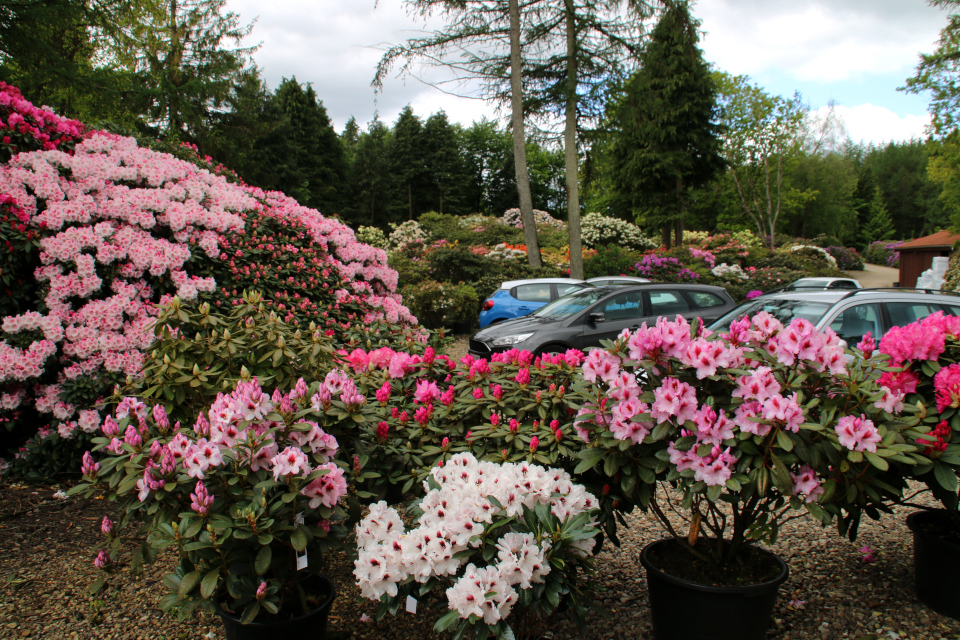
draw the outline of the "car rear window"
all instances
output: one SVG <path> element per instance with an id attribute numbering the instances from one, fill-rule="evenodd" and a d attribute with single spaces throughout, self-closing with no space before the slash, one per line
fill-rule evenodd
<path id="1" fill-rule="evenodd" d="M 651 316 L 673 316 L 679 313 L 683 313 L 690 310 L 689 305 L 685 299 L 678 293 L 667 291 L 650 291 Z"/>
<path id="2" fill-rule="evenodd" d="M 520 301 L 539 302 L 549 302 L 551 298 L 549 283 L 541 283 L 539 284 L 534 284 L 520 285 L 514 288 L 512 296 Z"/>
<path id="3" fill-rule="evenodd" d="M 886 306 L 892 325 L 900 327 L 910 324 L 940 310 L 939 305 L 922 302 L 892 301 L 886 301 Z"/>
<path id="4" fill-rule="evenodd" d="M 698 291 L 688 292 L 698 308 L 707 308 L 725 305 L 724 300 L 714 293 Z"/>
<path id="5" fill-rule="evenodd" d="M 559 283 L 555 286 L 557 286 L 558 298 L 568 294 L 581 289 L 584 288 L 584 285 L 573 283 L 575 284 L 567 284 Z"/>
<path id="6" fill-rule="evenodd" d="M 775 298 L 777 299 L 758 299 L 744 303 L 715 322 L 709 329 L 716 331 L 728 331 L 732 322 L 745 316 L 752 317 L 761 311 L 765 311 L 787 326 L 794 318 L 803 318 L 816 325 L 832 305 L 824 302 Z"/>
<path id="7" fill-rule="evenodd" d="M 532 315 L 538 317 L 546 319 L 557 319 L 576 314 L 597 302 L 610 292 L 600 288 L 590 287 L 570 294 L 554 301 L 534 311 Z"/>
<path id="8" fill-rule="evenodd" d="M 848 345 L 853 346 L 860 342 L 867 333 L 876 338 L 883 334 L 880 322 L 879 306 L 873 302 L 849 307 L 840 312 L 830 323 L 829 327 L 835 331 L 838 337 L 846 341 Z"/>

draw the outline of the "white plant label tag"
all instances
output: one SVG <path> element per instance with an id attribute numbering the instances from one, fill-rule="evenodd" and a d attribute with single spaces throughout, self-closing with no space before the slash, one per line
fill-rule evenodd
<path id="1" fill-rule="evenodd" d="M 305 570 L 308 566 L 308 557 L 306 551 L 301 555 L 297 555 L 297 570 Z"/>
<path id="2" fill-rule="evenodd" d="M 412 614 L 416 614 L 417 604 L 417 600 L 411 596 L 408 595 L 406 599 L 406 611 Z"/>

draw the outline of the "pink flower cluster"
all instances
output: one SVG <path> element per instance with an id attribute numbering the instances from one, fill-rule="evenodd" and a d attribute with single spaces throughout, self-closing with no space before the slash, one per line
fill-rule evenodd
<path id="1" fill-rule="evenodd" d="M 159 437 L 152 434 L 146 422 L 148 411 L 146 405 L 129 397 L 118 406 L 116 419 L 108 415 L 102 427 L 103 434 L 112 440 L 106 450 L 115 455 L 126 456 L 142 450 L 149 438 L 149 451 L 143 474 L 136 484 L 141 502 L 183 472 L 189 477 L 197 479 L 195 491 L 191 496 L 191 509 L 205 516 L 214 500 L 205 488 L 202 480 L 222 469 L 242 464 L 253 472 L 269 470 L 277 482 L 303 484 L 300 493 L 309 499 L 310 508 L 333 507 L 348 492 L 343 470 L 331 461 L 338 449 L 337 441 L 313 422 L 304 421 L 285 434 L 267 415 L 274 411 L 295 413 L 300 403 L 306 403 L 305 383 L 300 380 L 290 394 L 265 394 L 255 379 L 248 382 L 241 381 L 230 394 L 220 394 L 207 412 L 200 414 L 192 430 L 185 428 L 171 430 L 165 412 L 154 407 L 152 414 L 160 432 Z M 118 419 L 131 421 L 120 440 Z M 87 471 L 97 471 L 88 465 Z M 320 469 L 323 473 L 312 477 Z"/>
<path id="2" fill-rule="evenodd" d="M 499 530 L 502 534 L 496 544 L 497 555 L 489 566 L 465 565 L 459 553 L 480 546 L 484 525 L 521 515 L 524 506 L 532 508 L 538 504 L 550 505 L 552 513 L 562 521 L 598 507 L 596 499 L 579 485 L 575 485 L 565 471 L 528 464 L 498 464 L 478 460 L 468 453 L 454 455 L 443 467 L 433 468 L 432 475 L 440 487 L 432 490 L 425 481 L 427 492 L 420 505 L 423 512 L 416 528 L 406 531 L 399 514 L 383 502 L 372 505 L 369 513 L 357 526 L 358 555 L 354 572 L 363 597 L 379 601 L 382 595 L 397 596 L 399 584 L 409 579 L 424 583 L 435 577 L 458 576 L 452 587 L 446 591 L 449 607 L 465 618 L 475 615 L 491 625 L 506 617 L 519 597 L 516 589 L 529 589 L 551 571 L 546 555 L 550 547 L 549 539 L 538 542 L 534 536 L 509 531 L 509 526 Z M 574 543 L 579 552 L 586 554 L 593 550 L 593 538 Z"/>
<path id="3" fill-rule="evenodd" d="M 16 214 L 16 223 L 40 238 L 40 262 L 33 276 L 43 285 L 45 311 L 2 320 L 4 333 L 41 329 L 45 338 L 22 349 L 0 339 L 0 379 L 6 399 L 16 397 L 9 384 L 28 382 L 27 393 L 41 413 L 54 412 L 56 420 L 67 421 L 78 408 L 59 401 L 60 385 L 81 375 L 94 376 L 104 370 L 122 375 L 139 376 L 153 336 L 150 327 L 159 305 L 171 299 L 159 290 L 168 283 L 184 301 L 215 290 L 215 280 L 188 273 L 191 260 L 199 255 L 233 266 L 243 255 L 237 246 L 256 234 L 256 223 L 246 224 L 251 217 L 270 218 L 282 226 L 299 230 L 303 243 L 311 248 L 310 263 L 301 265 L 317 275 L 297 284 L 306 291 L 319 290 L 337 314 L 341 304 L 352 305 L 349 317 L 368 323 L 378 319 L 409 323 L 416 322 L 395 292 L 398 274 L 387 266 L 385 252 L 358 242 L 352 230 L 286 196 L 227 181 L 224 177 L 166 154 L 139 148 L 133 139 L 95 131 L 81 143 L 83 124 L 61 118 L 22 99 L 17 89 L 0 82 L 0 127 L 35 138 L 45 150 L 18 154 L 0 169 L 0 195 L 5 207 Z M 295 245 L 276 246 L 276 260 L 286 263 L 303 259 Z M 54 367 L 58 384 L 37 387 L 35 381 Z M 298 308 L 316 304 L 305 297 L 290 302 Z"/>
<path id="4" fill-rule="evenodd" d="M 878 444 L 882 439 L 874 423 L 862 414 L 860 417 L 844 416 L 839 419 L 835 428 L 840 444 L 853 451 L 870 452 L 876 452 Z"/>
<path id="5" fill-rule="evenodd" d="M 901 327 L 894 327 L 884 335 L 880 342 L 879 351 L 890 356 L 892 364 L 897 365 L 914 361 L 935 360 L 944 352 L 946 336 L 956 338 L 960 333 L 960 317 L 946 315 L 942 312 L 936 312 L 920 321 Z"/>

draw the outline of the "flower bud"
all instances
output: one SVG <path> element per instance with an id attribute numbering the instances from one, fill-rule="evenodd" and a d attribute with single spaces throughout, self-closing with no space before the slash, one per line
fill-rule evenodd
<path id="1" fill-rule="evenodd" d="M 533 436 L 530 443 L 530 453 L 535 453 L 537 450 L 539 446 L 539 439 L 537 436 Z"/>
<path id="2" fill-rule="evenodd" d="M 97 569 L 105 569 L 110 563 L 110 558 L 104 550 L 100 550 L 97 556 L 94 561 L 94 564 Z"/>
<path id="3" fill-rule="evenodd" d="M 83 454 L 81 468 L 83 476 L 92 479 L 96 478 L 100 467 L 99 463 L 94 461 L 89 451 L 88 451 Z"/>
<path id="4" fill-rule="evenodd" d="M 256 593 L 256 597 L 257 601 L 262 601 L 266 596 L 267 582 L 263 580 L 257 589 Z"/>
<path id="5" fill-rule="evenodd" d="M 450 441 L 448 437 L 444 437 L 441 443 L 441 447 L 443 451 L 447 451 L 449 449 L 450 445 Z"/>
<path id="6" fill-rule="evenodd" d="M 113 531 L 114 523 L 105 515 L 101 524 L 101 531 L 104 535 L 109 536 L 111 535 Z"/>

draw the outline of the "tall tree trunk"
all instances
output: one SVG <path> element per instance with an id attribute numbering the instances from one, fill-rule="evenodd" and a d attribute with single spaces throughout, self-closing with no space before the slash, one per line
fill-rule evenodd
<path id="1" fill-rule="evenodd" d="M 579 205 L 579 169 L 577 143 L 577 114 L 578 98 L 577 94 L 578 60 L 575 17 L 573 0 L 565 0 L 567 53 L 567 76 L 564 144 L 567 197 L 567 211 L 569 240 L 570 278 L 584 279 L 584 274 Z"/>
<path id="2" fill-rule="evenodd" d="M 539 268 L 542 264 L 533 209 L 526 157 L 524 120 L 522 101 L 520 38 L 520 16 L 518 0 L 509 0 L 510 38 L 510 73 L 513 137 L 517 188 L 529 265 Z"/>

